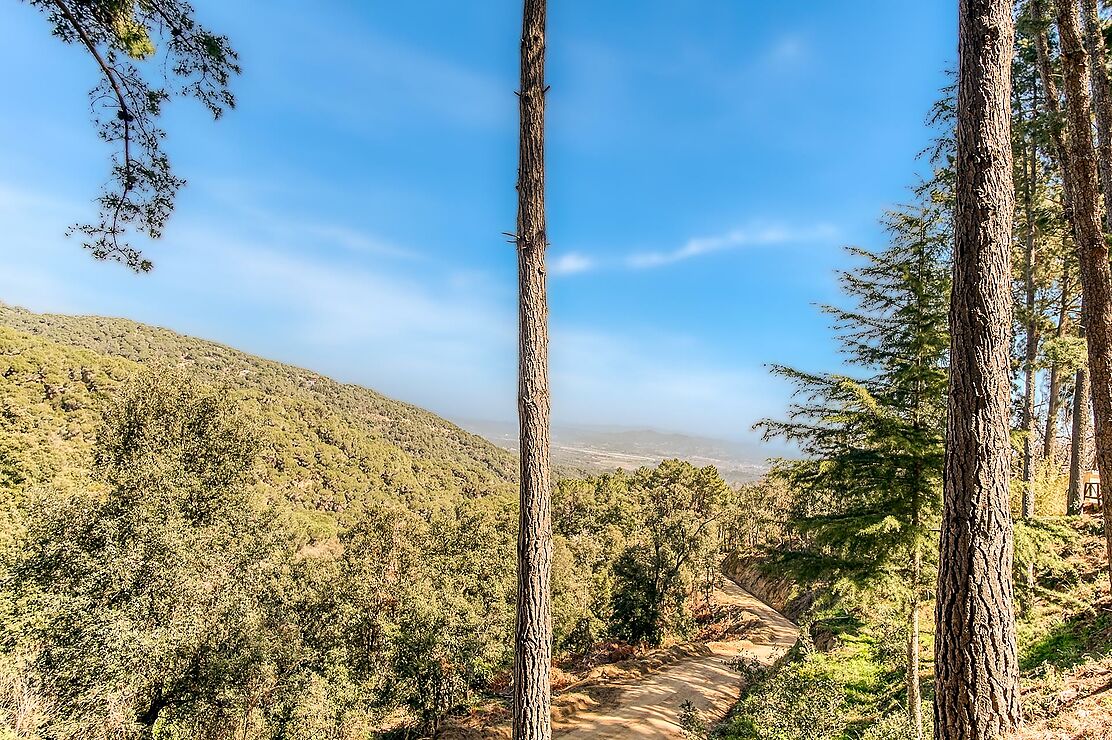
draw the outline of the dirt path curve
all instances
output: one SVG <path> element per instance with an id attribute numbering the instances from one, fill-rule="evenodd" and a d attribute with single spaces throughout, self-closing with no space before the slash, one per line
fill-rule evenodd
<path id="1" fill-rule="evenodd" d="M 739 608 L 751 619 L 754 626 L 743 639 L 706 643 L 707 654 L 689 658 L 662 668 L 652 674 L 607 685 L 604 701 L 554 724 L 554 737 L 563 740 L 602 740 L 610 738 L 634 738 L 641 740 L 681 738 L 683 734 L 679 723 L 682 704 L 689 700 L 704 718 L 718 720 L 739 697 L 739 675 L 729 666 L 732 660 L 742 654 L 751 655 L 765 663 L 770 663 L 794 644 L 799 634 L 795 624 L 729 580 L 725 580 L 715 598 L 720 602 Z"/>

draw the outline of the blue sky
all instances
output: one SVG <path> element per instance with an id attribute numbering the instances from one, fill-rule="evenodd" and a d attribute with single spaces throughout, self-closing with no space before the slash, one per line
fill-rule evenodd
<path id="1" fill-rule="evenodd" d="M 144 247 L 157 269 L 139 277 L 114 264 L 97 264 L 62 234 L 68 224 L 89 217 L 108 155 L 89 122 L 87 91 L 96 81 L 90 59 L 52 38 L 39 11 L 19 2 L 0 5 L 2 68 L 34 72 L 0 76 L 0 299 L 39 310 L 124 316 L 212 339 L 367 386 L 458 419 L 513 419 L 515 398 L 515 254 L 501 233 L 512 230 L 515 210 L 517 48 L 521 10 L 517 1 L 195 2 L 199 20 L 232 38 L 245 70 L 235 85 L 239 107 L 214 125 L 192 101 L 175 102 L 166 112 L 167 147 L 178 173 L 189 180 L 163 240 Z M 930 134 L 923 121 L 956 56 L 955 3 L 914 0 L 766 3 L 738 0 L 552 0 L 549 21 L 549 201 L 554 417 L 557 422 L 640 426 L 743 439 L 756 419 L 783 411 L 789 388 L 769 377 L 764 365 L 773 361 L 815 369 L 836 367 L 838 354 L 815 303 L 837 300 L 833 270 L 845 265 L 842 244 L 880 245 L 880 211 L 906 198 Z"/>

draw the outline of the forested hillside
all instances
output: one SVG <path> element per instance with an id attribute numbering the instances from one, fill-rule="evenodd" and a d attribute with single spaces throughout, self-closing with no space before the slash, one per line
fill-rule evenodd
<path id="1" fill-rule="evenodd" d="M 312 372 L 255 357 L 224 346 L 121 319 L 38 314 L 0 303 L 0 350 L 4 387 L 0 436 L 6 448 L 5 475 L 34 483 L 50 480 L 68 466 L 83 468 L 91 446 L 94 424 L 104 400 L 139 369 L 179 369 L 200 381 L 225 386 L 257 426 L 262 443 L 258 489 L 271 499 L 288 501 L 296 507 L 348 521 L 370 501 L 398 500 L 412 504 L 450 501 L 461 496 L 474 496 L 507 491 L 516 475 L 513 455 L 426 411 L 357 386 L 341 384 Z"/>
<path id="2" fill-rule="evenodd" d="M 497 698 L 508 680 L 512 644 L 515 529 L 514 456 L 426 412 L 359 388 L 213 344 L 123 320 L 45 315 L 3 306 L 0 311 L 0 652 L 0 729 L 24 737 L 226 737 L 365 737 L 400 726 L 435 732 L 448 715 Z M 558 484 L 554 504 L 553 625 L 557 657 L 586 665 L 694 635 L 722 553 L 754 523 L 758 488 L 731 489 L 714 469 L 671 460 L 657 467 Z"/>

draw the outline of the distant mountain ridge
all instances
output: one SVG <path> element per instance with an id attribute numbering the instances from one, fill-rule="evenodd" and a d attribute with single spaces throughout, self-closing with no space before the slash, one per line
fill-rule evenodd
<path id="1" fill-rule="evenodd" d="M 769 467 L 766 459 L 771 453 L 754 444 L 643 428 L 581 425 L 555 425 L 552 432 L 553 458 L 556 465 L 569 472 L 597 473 L 622 468 L 626 470 L 655 465 L 665 459 L 680 458 L 701 466 L 714 465 L 726 480 L 733 483 L 753 481 L 763 476 Z M 508 450 L 517 450 L 517 430 L 513 423 L 505 422 L 465 420 L 460 422 L 461 426 L 483 436 Z"/>
<path id="2" fill-rule="evenodd" d="M 184 368 L 207 383 L 226 386 L 247 413 L 258 421 L 263 444 L 259 487 L 266 496 L 333 520 L 351 516 L 369 501 L 390 499 L 420 508 L 472 496 L 512 491 L 518 467 L 513 454 L 431 413 L 360 386 L 342 384 L 310 371 L 256 357 L 219 344 L 124 319 L 37 313 L 0 303 L 0 474 L 22 486 L 40 484 L 69 469 L 79 470 L 90 447 L 100 407 L 121 383 L 143 367 L 175 366 Z"/>

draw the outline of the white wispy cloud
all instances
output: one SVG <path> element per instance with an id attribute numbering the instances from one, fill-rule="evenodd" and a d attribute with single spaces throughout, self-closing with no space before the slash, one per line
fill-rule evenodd
<path id="1" fill-rule="evenodd" d="M 557 276 L 575 274 L 589 271 L 595 267 L 597 263 L 591 258 L 578 252 L 570 252 L 559 256 L 550 263 L 549 270 L 550 273 Z"/>
<path id="2" fill-rule="evenodd" d="M 739 228 L 720 234 L 691 238 L 678 247 L 668 250 L 639 251 L 608 260 L 591 257 L 578 252 L 570 252 L 557 256 L 552 262 L 551 273 L 557 276 L 571 275 L 606 268 L 642 270 L 661 267 L 712 254 L 750 247 L 816 242 L 827 243 L 838 237 L 839 230 L 831 224 L 821 223 L 805 227 L 796 227 L 781 225 L 762 225 Z"/>
<path id="3" fill-rule="evenodd" d="M 826 241 L 836 236 L 837 230 L 828 223 L 799 228 L 776 225 L 735 229 L 723 234 L 692 238 L 678 248 L 667 251 L 651 251 L 632 254 L 625 259 L 625 264 L 630 268 L 641 269 L 663 266 L 705 255 L 750 246 L 760 246 L 821 240 Z"/>

